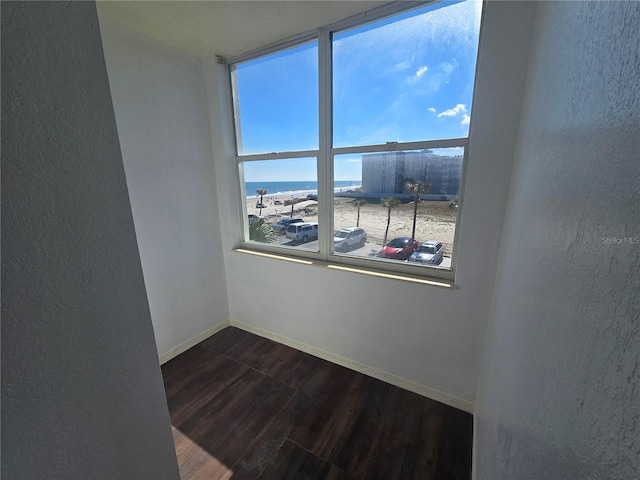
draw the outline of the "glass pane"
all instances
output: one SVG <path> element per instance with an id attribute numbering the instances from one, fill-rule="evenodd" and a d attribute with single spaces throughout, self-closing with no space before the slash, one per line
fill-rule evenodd
<path id="1" fill-rule="evenodd" d="M 302 158 L 298 159 L 274 160 L 247 162 L 242 164 L 249 227 L 250 241 L 313 251 L 318 251 L 318 211 L 317 163 L 316 158 Z"/>
<path id="2" fill-rule="evenodd" d="M 450 269 L 456 225 L 464 151 L 462 147 L 427 150 L 340 155 L 334 157 L 334 178 L 351 177 L 350 187 L 336 188 L 334 195 L 334 252 L 339 254 L 398 262 L 402 261 L 416 265 Z"/>
<path id="3" fill-rule="evenodd" d="M 462 138 L 468 135 L 482 5 L 481 0 L 470 0 L 457 3 L 438 3 L 367 25 L 333 34 L 333 137 L 335 147 L 453 138 Z"/>
<path id="4" fill-rule="evenodd" d="M 315 41 L 235 65 L 234 98 L 235 114 L 239 128 L 237 134 L 239 154 L 248 154 L 318 149 L 318 51 L 317 42 Z"/>

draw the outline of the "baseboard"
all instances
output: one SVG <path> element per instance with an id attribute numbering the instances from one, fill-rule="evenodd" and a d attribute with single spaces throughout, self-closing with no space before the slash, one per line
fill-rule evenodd
<path id="1" fill-rule="evenodd" d="M 378 379 L 385 382 L 413 392 L 423 396 L 464 411 L 469 413 L 473 413 L 473 403 L 467 401 L 434 389 L 424 386 L 398 376 L 359 363 L 287 337 L 282 336 L 266 330 L 241 322 L 232 319 L 228 322 L 232 326 L 288 346 L 325 360 Z"/>
<path id="2" fill-rule="evenodd" d="M 230 325 L 230 320 L 225 320 L 177 346 L 165 353 L 159 356 L 159 360 L 161 365 L 165 363 L 189 349 L 199 343 Z"/>

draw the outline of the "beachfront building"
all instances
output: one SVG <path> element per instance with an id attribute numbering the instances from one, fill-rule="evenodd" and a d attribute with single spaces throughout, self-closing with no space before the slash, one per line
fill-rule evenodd
<path id="1" fill-rule="evenodd" d="M 376 153 L 362 155 L 362 192 L 371 196 L 394 195 L 409 194 L 407 187 L 410 182 L 425 182 L 430 185 L 429 196 L 444 196 L 448 199 L 459 196 L 463 160 L 462 156 L 448 156 L 436 155 L 431 149 L 421 151 L 409 151 Z"/>

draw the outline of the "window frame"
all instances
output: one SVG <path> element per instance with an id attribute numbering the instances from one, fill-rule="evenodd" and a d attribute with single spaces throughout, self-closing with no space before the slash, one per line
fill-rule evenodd
<path id="1" fill-rule="evenodd" d="M 357 14 L 329 25 L 275 42 L 266 46 L 226 60 L 233 127 L 232 135 L 234 159 L 240 196 L 238 200 L 242 215 L 240 248 L 273 254 L 280 256 L 318 261 L 366 270 L 405 274 L 409 276 L 454 280 L 457 268 L 459 243 L 468 165 L 471 124 L 467 137 L 406 142 L 390 142 L 357 146 L 333 147 L 333 114 L 332 85 L 333 79 L 332 38 L 334 33 L 361 26 L 440 2 L 440 0 L 405 2 L 394 2 Z M 463 147 L 464 151 L 450 269 L 420 265 L 414 265 L 389 259 L 348 256 L 334 250 L 333 233 L 334 221 L 333 214 L 334 156 L 345 154 L 362 154 L 453 147 Z M 237 86 L 235 65 L 307 43 L 316 40 L 318 48 L 318 149 L 251 154 L 239 154 L 241 132 Z M 246 162 L 308 158 L 316 158 L 318 194 L 318 251 L 314 251 L 264 243 L 250 241 L 247 217 L 246 192 L 243 167 Z M 477 62 L 474 74 L 471 119 L 473 123 L 473 106 L 475 98 L 478 69 Z M 481 39 L 483 25 L 481 12 L 480 30 L 479 35 Z M 479 58 L 480 40 L 475 58 Z"/>

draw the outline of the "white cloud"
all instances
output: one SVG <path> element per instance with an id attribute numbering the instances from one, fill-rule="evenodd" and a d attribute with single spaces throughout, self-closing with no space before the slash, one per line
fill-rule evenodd
<path id="1" fill-rule="evenodd" d="M 428 108 L 428 111 L 432 113 L 435 113 L 436 111 L 437 110 L 433 107 L 429 107 L 431 108 Z"/>
<path id="2" fill-rule="evenodd" d="M 438 113 L 438 118 L 445 116 L 448 117 L 454 117 L 458 115 L 459 113 L 466 112 L 466 105 L 464 104 L 457 104 L 456 106 L 450 109 L 444 111 L 439 114 Z"/>
<path id="3" fill-rule="evenodd" d="M 409 68 L 410 68 L 410 62 L 406 61 L 404 61 L 396 64 L 395 67 L 396 70 L 405 70 Z"/>
<path id="4" fill-rule="evenodd" d="M 361 159 L 357 158 L 352 158 L 345 160 L 349 163 L 360 163 L 361 161 Z"/>
<path id="5" fill-rule="evenodd" d="M 422 66 L 417 69 L 417 70 L 413 76 L 407 77 L 407 81 L 410 83 L 421 81 L 421 80 L 424 75 L 428 70 L 428 66 Z"/>
<path id="6" fill-rule="evenodd" d="M 468 125 L 470 122 L 470 116 L 466 114 L 463 114 L 462 117 L 462 119 L 460 123 L 462 125 Z"/>

